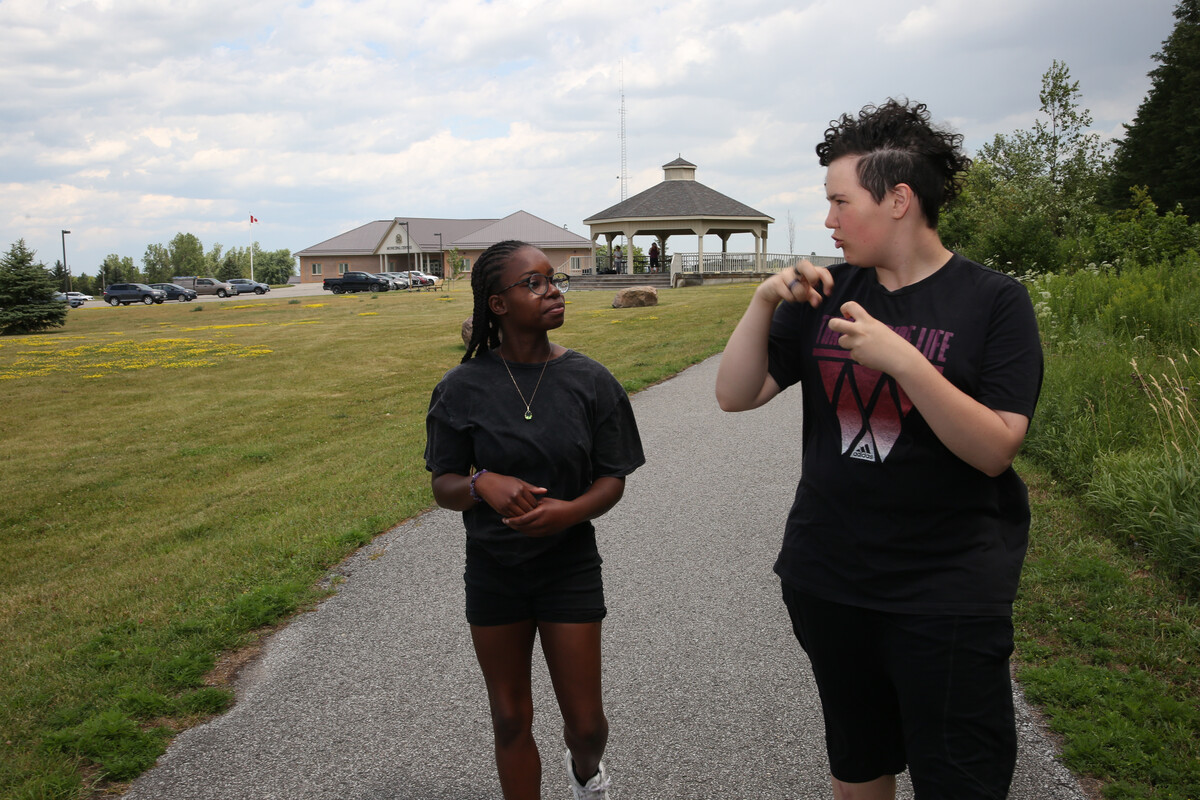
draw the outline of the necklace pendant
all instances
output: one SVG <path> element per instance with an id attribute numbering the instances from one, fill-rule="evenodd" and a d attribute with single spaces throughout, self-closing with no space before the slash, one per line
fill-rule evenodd
<path id="1" fill-rule="evenodd" d="M 527 407 L 527 409 L 524 415 L 524 419 L 528 421 L 532 419 L 532 412 Z"/>

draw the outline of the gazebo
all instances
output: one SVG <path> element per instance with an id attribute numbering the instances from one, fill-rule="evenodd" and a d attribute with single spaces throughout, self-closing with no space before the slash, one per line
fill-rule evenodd
<path id="1" fill-rule="evenodd" d="M 774 219 L 695 180 L 696 165 L 680 157 L 664 165 L 664 181 L 584 220 L 588 226 L 594 247 L 597 237 L 604 236 L 611 251 L 615 238 L 623 235 L 630 244 L 635 236 L 654 236 L 664 252 L 667 239 L 673 235 L 695 235 L 698 241 L 696 265 L 703 271 L 706 260 L 703 249 L 704 236 L 711 234 L 719 237 L 722 243 L 721 258 L 727 254 L 729 236 L 738 233 L 751 233 L 754 238 L 753 261 L 746 257 L 741 269 L 763 271 L 768 227 Z"/>

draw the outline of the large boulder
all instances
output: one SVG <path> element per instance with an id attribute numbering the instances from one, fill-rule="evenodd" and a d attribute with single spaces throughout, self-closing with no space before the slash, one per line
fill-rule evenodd
<path id="1" fill-rule="evenodd" d="M 612 308 L 627 308 L 653 306 L 657 305 L 658 301 L 657 289 L 652 286 L 635 286 L 622 289 L 617 292 L 612 302 Z"/>
<path id="2" fill-rule="evenodd" d="M 461 336 L 463 341 L 464 347 L 469 347 L 473 331 L 473 317 L 469 317 L 461 324 Z"/>

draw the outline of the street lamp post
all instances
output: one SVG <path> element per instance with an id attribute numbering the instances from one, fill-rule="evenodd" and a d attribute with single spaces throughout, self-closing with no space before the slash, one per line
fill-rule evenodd
<path id="1" fill-rule="evenodd" d="M 61 230 L 62 247 L 63 257 L 63 266 L 65 278 L 65 287 L 64 291 L 71 291 L 70 273 L 67 264 L 65 249 L 65 235 L 72 233 L 68 230 Z"/>
<path id="2" fill-rule="evenodd" d="M 442 273 L 441 277 L 445 278 L 445 256 L 443 250 L 443 246 L 442 233 L 438 232 L 434 234 L 438 238 L 439 256 L 439 269 Z"/>

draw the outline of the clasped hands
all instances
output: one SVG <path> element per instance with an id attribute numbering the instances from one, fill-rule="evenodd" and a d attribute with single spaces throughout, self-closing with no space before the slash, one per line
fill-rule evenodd
<path id="1" fill-rule="evenodd" d="M 476 483 L 476 493 L 501 516 L 501 521 L 507 526 L 526 535 L 536 537 L 551 535 L 571 526 L 568 502 L 547 496 L 547 488 L 534 486 L 518 478 L 489 471 L 479 477 Z"/>

